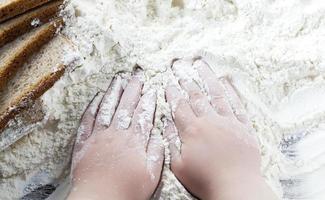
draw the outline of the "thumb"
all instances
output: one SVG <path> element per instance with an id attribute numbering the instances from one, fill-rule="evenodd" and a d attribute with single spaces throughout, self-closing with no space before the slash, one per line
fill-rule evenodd
<path id="1" fill-rule="evenodd" d="M 78 128 L 76 140 L 73 148 L 72 169 L 74 169 L 75 165 L 79 162 L 82 156 L 82 150 L 86 143 L 89 137 L 93 134 L 93 130 L 95 121 L 95 118 L 97 113 L 98 107 L 102 99 L 103 95 L 102 93 L 98 93 L 92 100 L 83 114 L 80 124 L 79 128 Z"/>

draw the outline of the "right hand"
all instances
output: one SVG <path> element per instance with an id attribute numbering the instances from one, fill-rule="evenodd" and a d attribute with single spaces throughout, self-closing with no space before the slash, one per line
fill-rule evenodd
<path id="1" fill-rule="evenodd" d="M 265 182 L 260 172 L 261 162 L 261 158 L 257 143 L 255 139 L 249 132 L 250 128 L 250 124 L 240 100 L 233 87 L 225 78 L 221 80 L 211 74 L 213 73 L 207 64 L 199 60 L 194 63 L 197 68 L 202 80 L 204 80 L 211 100 L 202 93 L 198 85 L 191 80 L 180 79 L 180 85 L 188 94 L 190 98 L 189 102 L 184 98 L 179 90 L 174 86 L 169 87 L 166 93 L 167 99 L 173 109 L 174 117 L 174 121 L 169 121 L 164 134 L 169 142 L 169 146 L 171 153 L 171 169 L 183 185 L 194 195 L 201 199 L 242 199 L 253 200 L 276 199 L 276 198 Z M 177 73 L 177 66 L 185 65 L 187 64 L 181 61 L 176 61 L 173 68 Z M 181 148 L 180 151 L 176 145 L 177 136 L 179 136 L 181 141 Z"/>

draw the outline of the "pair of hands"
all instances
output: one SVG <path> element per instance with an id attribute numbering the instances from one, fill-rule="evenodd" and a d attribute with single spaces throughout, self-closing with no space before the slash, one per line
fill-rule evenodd
<path id="1" fill-rule="evenodd" d="M 189 63 L 178 59 L 174 64 L 173 68 L 177 74 L 178 66 L 193 67 L 188 65 L 194 65 L 207 88 L 208 96 L 204 95 L 199 87 L 194 81 L 184 77 L 180 81 L 180 85 L 189 95 L 188 101 L 177 87 L 173 86 L 168 87 L 166 91 L 166 98 L 173 111 L 173 120 L 168 120 L 163 135 L 168 142 L 171 155 L 171 170 L 180 181 L 192 194 L 201 199 L 276 199 L 276 198 L 263 179 L 260 173 L 260 154 L 255 139 L 249 134 L 250 124 L 240 100 L 231 84 L 225 79 L 220 79 L 215 76 L 207 64 L 200 60 Z M 73 156 L 73 188 L 68 199 L 88 200 L 105 199 L 150 199 L 160 181 L 164 159 L 164 148 L 162 139 L 160 135 L 151 134 L 156 106 L 156 95 L 153 90 L 141 96 L 143 84 L 138 76 L 134 76 L 123 91 L 122 83 L 119 78 L 114 79 L 105 95 L 95 97 L 83 115 Z M 181 144 L 180 150 L 177 143 L 179 137 Z"/>

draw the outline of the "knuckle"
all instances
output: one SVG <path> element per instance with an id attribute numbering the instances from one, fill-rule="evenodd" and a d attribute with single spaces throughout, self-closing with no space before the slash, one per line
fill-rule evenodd
<path id="1" fill-rule="evenodd" d="M 218 113 L 223 116 L 226 115 L 228 115 L 230 112 L 228 108 L 224 105 L 219 105 L 221 106 L 214 106 Z"/>
<path id="2" fill-rule="evenodd" d="M 237 119 L 241 122 L 246 123 L 248 122 L 248 117 L 244 114 L 236 114 Z"/>
<path id="3" fill-rule="evenodd" d="M 201 92 L 197 91 L 192 91 L 190 94 L 191 99 L 195 100 L 203 98 L 203 94 Z"/>
<path id="4" fill-rule="evenodd" d="M 227 110 L 228 106 L 228 102 L 225 97 L 219 96 L 221 97 L 211 97 L 211 100 L 210 101 L 212 105 L 216 108 L 222 109 L 223 110 Z"/>
<path id="5" fill-rule="evenodd" d="M 176 107 L 175 110 L 177 111 L 181 110 L 186 106 L 187 102 L 186 100 L 182 98 L 181 100 L 180 98 L 175 106 Z"/>
<path id="6" fill-rule="evenodd" d="M 211 102 L 216 102 L 216 103 L 225 101 L 225 96 L 221 94 L 216 94 L 212 96 L 211 97 Z"/>

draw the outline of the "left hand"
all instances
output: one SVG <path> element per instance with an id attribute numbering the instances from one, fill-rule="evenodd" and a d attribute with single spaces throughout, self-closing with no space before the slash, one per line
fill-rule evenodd
<path id="1" fill-rule="evenodd" d="M 153 92 L 146 93 L 141 97 L 143 83 L 135 76 L 129 83 L 123 92 L 122 84 L 120 78 L 115 78 L 107 92 L 102 99 L 97 96 L 88 107 L 83 116 L 81 122 L 73 156 L 73 188 L 68 199 L 89 199 L 93 200 L 102 199 L 114 199 L 118 200 L 123 199 L 149 199 L 153 194 L 159 182 L 161 174 L 164 157 L 164 149 L 162 141 L 159 136 L 155 136 L 151 135 L 156 105 L 156 94 Z"/>

